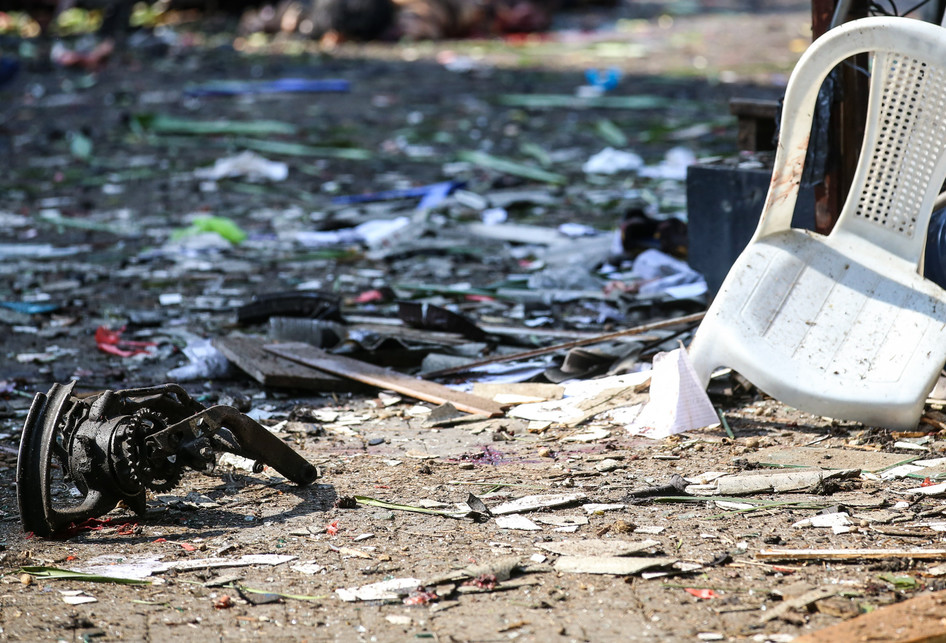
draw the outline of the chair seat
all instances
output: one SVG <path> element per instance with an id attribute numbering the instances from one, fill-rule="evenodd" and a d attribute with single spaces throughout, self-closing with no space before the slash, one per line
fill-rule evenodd
<path id="1" fill-rule="evenodd" d="M 715 367 L 733 367 L 762 390 L 789 405 L 810 412 L 896 428 L 914 428 L 926 397 L 935 383 L 946 349 L 946 308 L 943 290 L 905 267 L 902 260 L 853 236 L 822 237 L 803 230 L 788 229 L 753 242 L 736 262 L 690 349 L 694 365 L 704 385 Z"/>

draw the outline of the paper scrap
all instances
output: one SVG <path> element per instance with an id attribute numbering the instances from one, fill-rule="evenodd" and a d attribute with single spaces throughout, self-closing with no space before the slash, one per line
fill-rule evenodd
<path id="1" fill-rule="evenodd" d="M 626 427 L 629 432 L 655 439 L 661 439 L 675 434 L 719 425 L 719 418 L 704 389 L 700 384 L 686 351 L 681 348 L 655 355 L 650 390 L 650 401 L 646 404 L 635 422 Z"/>
<path id="2" fill-rule="evenodd" d="M 512 514 L 505 516 L 499 516 L 494 520 L 497 527 L 505 529 L 538 531 L 543 528 L 521 514 Z"/>
<path id="3" fill-rule="evenodd" d="M 345 602 L 386 600 L 396 600 L 400 597 L 408 594 L 422 584 L 420 580 L 413 578 L 396 578 L 359 587 L 343 588 L 336 589 L 336 594 Z"/>

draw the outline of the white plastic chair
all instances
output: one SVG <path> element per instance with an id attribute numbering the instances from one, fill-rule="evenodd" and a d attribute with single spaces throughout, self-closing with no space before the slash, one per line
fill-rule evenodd
<path id="1" fill-rule="evenodd" d="M 694 368 L 705 387 L 715 367 L 730 366 L 768 394 L 793 407 L 824 416 L 901 429 L 914 428 L 946 357 L 946 291 L 918 274 L 933 203 L 946 176 L 946 28 L 910 19 L 877 17 L 848 22 L 822 36 L 803 54 L 788 83 L 772 181 L 761 218 L 752 239 L 731 269 L 689 348 Z M 867 129 L 852 187 L 833 231 L 827 236 L 790 227 L 806 153 L 817 94 L 826 75 L 841 61 L 862 51 L 872 53 Z"/>

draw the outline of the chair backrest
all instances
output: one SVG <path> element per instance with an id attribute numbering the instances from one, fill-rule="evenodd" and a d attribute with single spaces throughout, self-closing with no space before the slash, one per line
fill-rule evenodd
<path id="1" fill-rule="evenodd" d="M 832 235 L 854 234 L 915 265 L 922 256 L 932 206 L 946 176 L 946 28 L 907 18 L 875 17 L 852 21 L 830 31 L 817 40 L 801 58 L 789 81 L 784 102 L 782 125 L 771 186 L 754 240 L 790 226 L 805 158 L 818 91 L 828 73 L 843 60 L 860 53 L 870 53 L 870 90 L 866 130 L 852 186 Z"/>

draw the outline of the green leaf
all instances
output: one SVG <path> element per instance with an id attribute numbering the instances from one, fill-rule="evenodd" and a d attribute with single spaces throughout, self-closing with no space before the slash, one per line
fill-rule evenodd
<path id="1" fill-rule="evenodd" d="M 162 115 L 155 115 L 149 119 L 143 118 L 138 119 L 139 124 L 154 133 L 161 134 L 262 136 L 296 134 L 298 130 L 294 124 L 271 120 L 235 121 L 223 119 L 211 120 L 196 120 L 179 118 Z"/>
<path id="2" fill-rule="evenodd" d="M 326 158 L 335 158 L 349 160 L 369 160 L 374 157 L 371 151 L 359 148 L 325 147 L 307 145 L 293 142 L 250 139 L 245 139 L 234 142 L 238 145 L 258 152 L 291 156 L 306 156 Z"/>
<path id="3" fill-rule="evenodd" d="M 93 145 L 91 139 L 79 132 L 71 132 L 69 136 L 70 152 L 75 158 L 82 160 L 88 160 L 92 157 Z"/>
<path id="4" fill-rule="evenodd" d="M 520 147 L 520 152 L 525 155 L 534 158 L 543 168 L 552 166 L 552 159 L 546 150 L 539 145 L 531 142 L 525 142 Z"/>
<path id="5" fill-rule="evenodd" d="M 558 184 L 565 184 L 568 179 L 564 175 L 547 171 L 542 169 L 475 151 L 463 151 L 458 154 L 458 159 L 483 167 L 505 173 L 537 181 Z"/>
<path id="6" fill-rule="evenodd" d="M 171 234 L 171 239 L 175 241 L 197 234 L 205 232 L 214 232 L 224 239 L 236 245 L 245 240 L 248 235 L 236 222 L 229 218 L 217 216 L 202 216 L 194 219 L 189 227 L 176 230 Z"/>
<path id="7" fill-rule="evenodd" d="M 919 583 L 916 578 L 908 575 L 895 575 L 891 573 L 884 573 L 877 576 L 879 578 L 893 585 L 898 588 L 914 588 L 918 587 Z"/>
<path id="8" fill-rule="evenodd" d="M 77 580 L 89 582 L 122 584 L 137 585 L 143 585 L 152 584 L 147 580 L 104 576 L 79 572 L 52 567 L 32 566 L 21 568 L 18 573 L 25 573 L 37 578 L 52 580 Z"/>
<path id="9" fill-rule="evenodd" d="M 214 232 L 228 241 L 236 245 L 240 243 L 246 239 L 248 235 L 237 223 L 227 217 L 213 216 L 203 216 L 194 219 L 192 223 L 191 231 L 200 232 Z"/>
<path id="10" fill-rule="evenodd" d="M 602 119 L 596 122 L 597 133 L 610 145 L 619 148 L 625 148 L 628 144 L 628 138 L 620 128 L 609 119 Z"/>
<path id="11" fill-rule="evenodd" d="M 632 110 L 660 109 L 665 108 L 673 104 L 681 104 L 683 101 L 676 101 L 653 95 L 581 97 L 565 94 L 507 94 L 499 97 L 499 104 L 507 106 L 529 108 L 563 108 L 570 109 L 593 108 L 627 109 Z"/>

